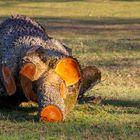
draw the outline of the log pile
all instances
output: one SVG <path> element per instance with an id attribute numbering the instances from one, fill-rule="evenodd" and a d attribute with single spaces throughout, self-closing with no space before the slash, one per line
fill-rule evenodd
<path id="1" fill-rule="evenodd" d="M 47 35 L 44 29 L 41 25 L 27 17 L 18 15 L 10 17 L 4 21 L 0 25 L 0 63 L 1 67 L 0 74 L 0 106 L 7 104 L 10 106 L 17 105 L 24 100 L 31 100 L 37 102 L 39 105 L 39 112 L 40 120 L 45 121 L 61 121 L 65 119 L 67 114 L 71 111 L 75 104 L 78 97 L 83 95 L 86 91 L 94 86 L 101 78 L 101 73 L 96 67 L 92 66 L 85 68 L 81 71 L 80 65 L 76 59 L 72 57 L 71 50 L 57 40 L 52 38 Z"/>

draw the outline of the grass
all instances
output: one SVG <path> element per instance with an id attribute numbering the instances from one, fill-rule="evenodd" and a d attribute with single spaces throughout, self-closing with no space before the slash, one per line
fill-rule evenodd
<path id="1" fill-rule="evenodd" d="M 77 104 L 75 108 L 64 122 L 60 123 L 42 123 L 36 121 L 37 105 L 32 103 L 22 103 L 17 109 L 11 110 L 0 109 L 0 139 L 4 140 L 11 139 L 15 140 L 22 139 L 76 139 L 91 139 L 126 140 L 124 139 L 133 140 L 133 139 L 138 140 L 140 136 L 140 59 L 140 0 L 134 0 L 87 0 L 39 0 L 41 1 L 30 0 L 30 2 L 26 0 L 14 0 L 10 1 L 6 0 L 0 0 L 0 22 L 2 20 L 11 14 L 23 14 L 34 18 L 44 26 L 48 34 L 62 41 L 73 50 L 74 57 L 78 59 L 82 66 L 91 65 L 95 65 L 102 71 L 102 79 L 101 83 L 94 87 L 91 91 L 87 92 L 87 96 L 101 96 L 102 100 L 99 104 L 87 103 Z"/>

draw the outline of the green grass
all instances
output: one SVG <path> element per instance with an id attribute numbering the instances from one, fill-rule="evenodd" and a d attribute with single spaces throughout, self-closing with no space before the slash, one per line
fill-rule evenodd
<path id="1" fill-rule="evenodd" d="M 45 123 L 37 122 L 36 113 L 37 115 L 37 105 L 30 103 L 23 103 L 19 108 L 12 110 L 0 109 L 0 139 L 4 140 L 11 139 L 15 140 L 24 139 L 68 139 L 72 140 L 79 139 L 98 139 L 119 140 L 117 139 L 126 140 L 138 140 L 140 137 L 140 0 L 82 0 L 39 0 L 41 1 L 30 0 L 30 2 L 26 0 L 14 0 L 10 1 L 6 0 L 0 0 L 0 21 L 2 20 L 11 14 L 23 14 L 34 18 L 44 26 L 48 34 L 62 41 L 73 50 L 74 57 L 78 59 L 82 66 L 91 65 L 97 66 L 102 71 L 102 79 L 101 83 L 94 87 L 91 91 L 87 92 L 87 96 L 101 96 L 102 100 L 100 104 L 87 103 L 77 104 L 75 108 L 64 122 L 60 123 Z"/>

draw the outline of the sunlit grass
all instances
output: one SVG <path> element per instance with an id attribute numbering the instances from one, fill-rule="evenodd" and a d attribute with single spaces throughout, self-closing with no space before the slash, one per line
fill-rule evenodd
<path id="1" fill-rule="evenodd" d="M 94 17 L 98 18 L 107 17 L 122 18 L 120 17 L 127 18 L 139 18 L 140 8 L 140 3 L 137 1 L 132 2 L 126 1 L 121 2 L 123 1 L 107 0 L 102 1 L 100 0 L 77 0 L 73 1 L 69 0 L 48 0 L 32 1 L 23 0 L 19 1 L 13 0 L 1 0 L 0 3 L 2 9 L 1 10 L 0 14 L 4 16 L 6 15 L 18 13 L 19 14 L 23 14 L 33 16 L 42 16 L 61 17 L 81 17 L 86 18 L 90 17 L 90 18 Z"/>

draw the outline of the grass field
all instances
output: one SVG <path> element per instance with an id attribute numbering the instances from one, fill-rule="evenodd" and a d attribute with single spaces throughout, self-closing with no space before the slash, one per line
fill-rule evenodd
<path id="1" fill-rule="evenodd" d="M 0 109 L 0 140 L 20 140 L 29 139 L 51 140 L 55 139 L 70 140 L 80 140 L 84 139 L 93 140 L 140 140 L 140 1 L 138 0 L 37 0 L 10 0 L 12 1 L 4 0 L 0 0 L 0 21 L 1 21 L 11 14 L 20 14 L 27 15 L 34 18 L 44 26 L 48 34 L 62 41 L 73 50 L 74 57 L 78 59 L 82 66 L 91 65 L 97 66 L 102 71 L 102 79 L 101 83 L 94 87 L 91 91 L 87 92 L 87 96 L 94 96 L 96 97 L 101 96 L 102 100 L 101 103 L 87 102 L 77 103 L 76 107 L 70 114 L 64 122 L 60 123 L 42 123 L 36 121 L 37 105 L 33 103 L 22 103 L 17 109 L 11 110 Z"/>

